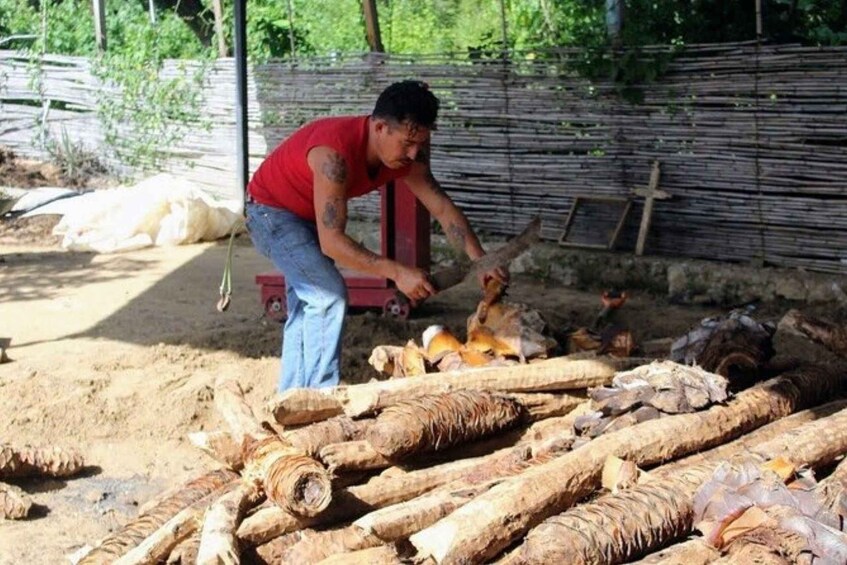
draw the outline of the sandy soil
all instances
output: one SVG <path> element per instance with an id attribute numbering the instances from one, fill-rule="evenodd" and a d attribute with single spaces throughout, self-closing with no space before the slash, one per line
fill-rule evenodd
<path id="1" fill-rule="evenodd" d="M 65 554 L 86 543 L 94 542 L 135 514 L 137 506 L 155 494 L 213 466 L 213 462 L 187 444 L 186 432 L 219 427 L 221 423 L 213 407 L 212 386 L 217 375 L 237 374 L 253 406 L 260 409 L 273 393 L 279 368 L 279 324 L 263 319 L 254 275 L 271 267 L 243 238 L 235 249 L 234 298 L 230 310 L 222 314 L 214 310 L 225 251 L 224 243 L 142 250 L 118 255 L 69 254 L 54 247 L 4 246 L 0 266 L 0 337 L 12 337 L 11 362 L 0 366 L 0 437 L 10 443 L 53 444 L 76 448 L 84 454 L 91 469 L 82 477 L 60 481 L 30 481 L 22 485 L 39 505 L 34 517 L 25 521 L 0 523 L 0 563 L 58 563 Z M 479 296 L 477 288 L 467 285 L 444 293 L 423 306 L 410 321 L 388 320 L 373 312 L 352 313 L 349 319 L 343 362 L 345 379 L 358 382 L 375 376 L 366 359 L 374 345 L 417 339 L 429 323 L 444 323 L 460 333 Z M 597 310 L 598 297 L 519 278 L 513 283 L 511 298 L 540 308 L 557 329 L 589 322 Z M 622 313 L 638 330 L 639 340 L 679 334 L 709 311 L 667 306 L 659 310 L 651 298 L 636 296 Z"/>
<path id="2" fill-rule="evenodd" d="M 7 220 L 0 222 L 0 337 L 12 337 L 11 362 L 0 366 L 0 441 L 16 444 L 57 445 L 80 449 L 89 466 L 82 476 L 62 481 L 31 480 L 20 484 L 38 504 L 29 520 L 0 522 L 0 564 L 63 563 L 65 556 L 85 544 L 92 544 L 136 514 L 138 506 L 162 491 L 215 466 L 213 461 L 187 444 L 187 432 L 219 428 L 222 424 L 213 407 L 213 384 L 218 375 L 237 375 L 254 409 L 261 410 L 274 391 L 279 369 L 280 324 L 263 318 L 254 276 L 271 268 L 268 262 L 256 254 L 246 237 L 239 238 L 235 251 L 234 294 L 231 310 L 222 314 L 214 310 L 227 246 L 223 242 L 171 248 L 155 248 L 114 255 L 68 253 L 59 249 L 49 235 L 49 220 L 19 225 L 14 231 Z M 480 294 L 473 285 L 463 285 L 430 300 L 408 321 L 388 320 L 371 311 L 350 313 L 345 341 L 342 373 L 349 383 L 376 377 L 366 360 L 374 345 L 417 339 L 428 324 L 444 323 L 459 335 Z M 554 333 L 590 323 L 599 309 L 599 297 L 516 276 L 510 294 L 512 300 L 529 304 L 545 314 Z M 670 305 L 636 292 L 621 313 L 621 322 L 630 326 L 637 341 L 678 336 L 714 310 Z"/>

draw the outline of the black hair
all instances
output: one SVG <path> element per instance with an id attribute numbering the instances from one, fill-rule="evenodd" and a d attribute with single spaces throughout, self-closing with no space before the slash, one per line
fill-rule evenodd
<path id="1" fill-rule="evenodd" d="M 372 115 L 375 118 L 382 118 L 399 123 L 408 122 L 413 125 L 434 129 L 439 107 L 439 100 L 429 89 L 428 85 L 424 82 L 416 80 L 406 80 L 389 85 L 377 99 Z"/>

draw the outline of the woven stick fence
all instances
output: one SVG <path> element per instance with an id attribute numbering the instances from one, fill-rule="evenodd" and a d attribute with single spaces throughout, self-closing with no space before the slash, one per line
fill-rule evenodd
<path id="1" fill-rule="evenodd" d="M 414 77 L 426 80 L 443 103 L 433 147 L 434 173 L 479 228 L 501 234 L 514 234 L 536 214 L 543 214 L 545 238 L 558 239 L 575 195 L 629 196 L 631 189 L 647 185 L 652 161 L 662 161 L 660 188 L 673 194 L 672 200 L 656 202 L 647 253 L 797 267 L 832 273 L 847 273 L 847 85 L 847 47 L 757 46 L 751 43 L 691 46 L 672 60 L 666 73 L 655 83 L 643 85 L 643 103 L 630 104 L 617 95 L 613 84 L 591 83 L 569 72 L 567 61 L 579 53 L 565 50 L 538 59 L 471 61 L 453 56 L 355 56 L 255 65 L 249 74 L 251 170 L 286 135 L 314 117 L 369 112 L 379 90 L 395 80 Z M 0 50 L 0 142 L 25 155 L 44 156 L 38 144 L 42 130 L 55 137 L 63 127 L 72 138 L 101 151 L 103 137 L 94 112 L 99 85 L 84 58 L 48 56 L 40 60 L 43 96 L 31 86 L 31 65 L 25 57 Z M 178 145 L 161 149 L 169 156 L 168 168 L 222 194 L 236 194 L 234 167 L 234 71 L 232 59 L 220 59 L 207 72 L 203 114 L 212 130 L 190 129 Z M 619 250 L 633 249 L 641 207 L 638 198 L 620 238 Z M 373 217 L 378 213 L 378 198 L 366 197 L 353 203 L 354 214 Z M 165 77 L 192 71 L 190 62 L 186 71 L 174 62 L 165 66 Z M 605 232 L 593 235 L 597 242 L 605 242 Z"/>

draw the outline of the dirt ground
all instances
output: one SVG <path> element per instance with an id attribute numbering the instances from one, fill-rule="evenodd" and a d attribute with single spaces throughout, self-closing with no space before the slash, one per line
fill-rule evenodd
<path id="1" fill-rule="evenodd" d="M 92 544 L 136 514 L 139 505 L 164 490 L 215 466 L 213 461 L 188 444 L 186 433 L 223 426 L 213 404 L 213 382 L 221 375 L 237 375 L 251 404 L 260 411 L 273 394 L 279 369 L 280 325 L 263 317 L 254 275 L 271 269 L 270 264 L 253 250 L 247 237 L 238 238 L 234 254 L 234 297 L 228 313 L 214 310 L 227 245 L 223 242 L 168 248 L 153 248 L 112 255 L 63 252 L 49 233 L 50 217 L 27 222 L 0 220 L 0 337 L 11 337 L 10 362 L 0 366 L 0 441 L 13 444 L 56 445 L 79 449 L 89 466 L 82 476 L 65 480 L 32 480 L 20 484 L 38 504 L 27 520 L 0 522 L 0 564 L 57 563 L 84 544 Z M 366 360 L 375 345 L 418 339 L 426 326 L 440 322 L 460 334 L 480 295 L 474 285 L 464 285 L 427 301 L 408 322 L 386 319 L 374 312 L 351 312 L 344 341 L 343 374 L 347 382 L 361 382 L 377 376 Z M 538 308 L 556 333 L 590 323 L 600 307 L 597 292 L 581 292 L 518 276 L 510 289 L 510 299 Z M 621 313 L 620 321 L 630 327 L 637 342 L 680 336 L 701 319 L 719 310 L 672 305 L 636 291 Z M 762 316 L 775 320 L 785 310 L 783 305 L 766 306 Z"/>

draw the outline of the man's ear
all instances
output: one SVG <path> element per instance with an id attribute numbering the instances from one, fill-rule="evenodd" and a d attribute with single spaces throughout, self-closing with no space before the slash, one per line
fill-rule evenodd
<path id="1" fill-rule="evenodd" d="M 389 125 L 386 119 L 380 118 L 374 118 L 374 124 L 375 132 L 381 134 L 389 131 Z"/>

